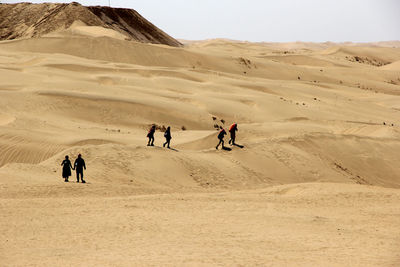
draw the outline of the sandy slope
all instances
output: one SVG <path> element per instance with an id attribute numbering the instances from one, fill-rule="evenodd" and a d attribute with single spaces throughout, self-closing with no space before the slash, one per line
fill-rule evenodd
<path id="1" fill-rule="evenodd" d="M 42 38 L 0 42 L 0 158 L 0 229 L 4 237 L 0 244 L 0 266 L 50 266 L 215 265 L 364 266 L 395 266 L 399 265 L 400 171 L 399 161 L 400 141 L 400 90 L 400 49 L 386 46 L 361 47 L 307 44 L 256 44 L 231 42 L 220 40 L 189 44 L 184 49 L 125 41 L 110 31 L 76 24 L 68 31 Z M 88 165 L 86 185 L 62 182 L 59 164 L 67 154 L 74 159 L 81 152 Z M 215 151 L 216 135 L 214 124 L 223 125 L 227 127 L 234 122 L 239 122 L 238 142 L 245 148 L 232 147 L 232 151 Z M 162 132 L 156 133 L 156 147 L 145 147 L 148 126 L 153 123 L 172 127 L 174 150 L 162 149 Z"/>
<path id="2" fill-rule="evenodd" d="M 201 194 L 177 194 L 107 198 L 89 198 L 85 197 L 67 198 L 39 198 L 23 200 L 1 200 L 3 219 L 17 219 L 11 223 L 2 220 L 3 247 L 2 260 L 5 266 L 17 265 L 22 266 L 64 265 L 79 266 L 126 266 L 143 265 L 162 266 L 214 265 L 235 266 L 240 265 L 253 266 L 257 265 L 268 266 L 397 266 L 400 255 L 398 248 L 400 243 L 395 237 L 399 235 L 400 194 L 398 190 L 338 184 L 296 184 L 235 193 Z M 71 183 L 65 187 L 77 187 Z"/>

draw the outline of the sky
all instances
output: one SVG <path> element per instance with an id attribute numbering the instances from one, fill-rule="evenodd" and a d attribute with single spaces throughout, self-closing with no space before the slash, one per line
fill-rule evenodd
<path id="1" fill-rule="evenodd" d="M 110 0 L 111 6 L 116 7 L 133 8 L 151 22 L 174 38 L 190 40 L 200 40 L 218 38 L 257 42 L 289 42 L 298 41 L 323 42 L 327 41 L 340 42 L 372 42 L 379 41 L 400 40 L 400 0 L 246 0 Z M 76 1 L 84 5 L 109 5 L 109 0 L 94 1 L 89 0 Z M 21 1 L 9 1 L 5 0 L 0 3 L 15 3 Z M 30 1 L 36 3 L 50 2 L 48 1 Z M 72 2 L 70 1 L 50 1 L 53 2 Z"/>

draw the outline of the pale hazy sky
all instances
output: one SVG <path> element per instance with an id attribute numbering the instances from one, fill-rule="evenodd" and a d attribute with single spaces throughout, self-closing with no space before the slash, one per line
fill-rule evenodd
<path id="1" fill-rule="evenodd" d="M 111 0 L 111 6 L 118 7 L 133 8 L 154 24 L 175 38 L 194 40 L 217 38 L 226 38 L 238 40 L 279 42 L 298 41 L 307 41 L 320 42 L 329 41 L 342 42 L 347 41 L 364 42 L 394 40 L 400 40 L 400 0 L 246 0 L 125 0 Z M 108 5 L 108 0 L 96 1 L 82 0 L 78 2 L 84 5 Z M 14 3 L 20 1 L 9 1 L 0 1 L 4 3 Z M 31 1 L 35 3 L 50 2 L 48 1 Z M 70 1 L 50 1 L 54 2 L 72 2 Z"/>

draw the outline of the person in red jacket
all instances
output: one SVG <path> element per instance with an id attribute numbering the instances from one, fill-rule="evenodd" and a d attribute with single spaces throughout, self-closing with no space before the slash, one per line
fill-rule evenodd
<path id="1" fill-rule="evenodd" d="M 236 131 L 238 131 L 237 124 L 238 123 L 235 123 L 231 125 L 229 129 L 230 135 L 230 137 L 229 144 L 233 145 L 237 145 L 235 143 L 236 134 Z"/>
<path id="2" fill-rule="evenodd" d="M 227 134 L 225 130 L 221 127 L 221 129 L 218 135 L 219 142 L 217 146 L 216 147 L 217 151 L 219 146 L 222 142 L 222 148 L 224 148 L 224 140 L 223 140 L 225 135 Z"/>
<path id="3" fill-rule="evenodd" d="M 147 136 L 149 139 L 147 146 L 154 146 L 154 134 L 156 130 L 156 126 L 154 124 L 150 129 L 147 135 Z"/>

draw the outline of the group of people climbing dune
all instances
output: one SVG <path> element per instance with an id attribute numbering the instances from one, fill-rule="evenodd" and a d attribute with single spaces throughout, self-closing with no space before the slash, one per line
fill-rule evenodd
<path id="1" fill-rule="evenodd" d="M 237 123 L 235 123 L 230 126 L 229 130 L 230 136 L 229 144 L 232 145 L 238 145 L 235 143 L 236 137 L 236 131 L 238 131 Z M 147 135 L 148 141 L 147 146 L 154 146 L 154 135 L 156 130 L 156 126 L 152 125 Z M 222 148 L 224 148 L 224 137 L 227 133 L 224 128 L 220 125 L 220 130 L 218 134 L 219 143 L 216 147 L 217 151 L 219 147 L 222 143 Z M 167 144 L 167 148 L 170 148 L 170 142 L 172 138 L 171 133 L 171 128 L 168 126 L 164 133 L 164 135 L 166 142 L 162 144 L 164 148 Z"/>
<path id="2" fill-rule="evenodd" d="M 71 175 L 71 170 L 75 170 L 76 174 L 77 182 L 81 180 L 82 184 L 87 182 L 83 179 L 83 170 L 86 170 L 86 164 L 80 153 L 74 162 L 74 165 L 72 165 L 68 155 L 65 156 L 65 158 L 61 164 L 62 168 L 62 176 L 65 180 L 65 182 L 69 182 L 69 178 L 72 174 Z M 237 123 L 235 123 L 230 126 L 229 130 L 230 136 L 229 144 L 241 147 L 243 147 L 235 143 L 236 137 L 236 131 L 238 131 Z M 148 139 L 147 146 L 154 146 L 154 135 L 156 130 L 156 126 L 152 125 L 147 135 Z M 219 142 L 216 147 L 217 151 L 219 147 L 222 143 L 222 148 L 225 149 L 224 142 L 224 138 L 227 133 L 221 125 L 218 135 Z M 171 128 L 168 126 L 164 133 L 164 138 L 165 136 L 166 141 L 163 145 L 163 147 L 167 146 L 167 148 L 170 148 L 170 144 L 172 137 L 171 132 Z"/>

